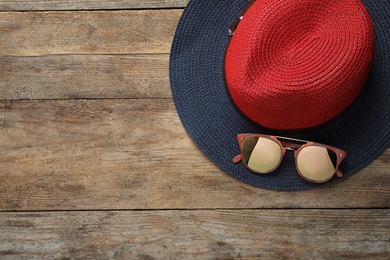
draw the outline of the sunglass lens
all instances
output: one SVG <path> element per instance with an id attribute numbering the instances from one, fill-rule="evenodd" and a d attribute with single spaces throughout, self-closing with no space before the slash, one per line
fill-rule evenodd
<path id="1" fill-rule="evenodd" d="M 267 138 L 261 137 L 247 137 L 243 144 L 242 152 L 243 160 L 247 167 L 253 171 L 260 173 L 266 173 L 271 171 L 275 169 L 278 165 L 281 159 L 282 150 L 279 144 L 275 141 Z"/>
<path id="2" fill-rule="evenodd" d="M 323 182 L 329 180 L 334 174 L 336 170 L 337 160 L 337 156 L 335 152 L 324 147 L 318 146 L 306 146 L 300 150 L 297 156 L 297 167 L 302 176 L 309 180 L 317 182 Z"/>

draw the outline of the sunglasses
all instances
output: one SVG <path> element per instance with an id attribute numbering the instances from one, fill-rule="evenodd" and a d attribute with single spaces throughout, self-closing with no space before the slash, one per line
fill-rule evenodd
<path id="1" fill-rule="evenodd" d="M 268 173 L 273 171 L 279 166 L 286 151 L 290 150 L 294 151 L 296 168 L 300 176 L 307 181 L 317 183 L 325 182 L 331 179 L 335 174 L 340 178 L 344 175 L 338 168 L 342 161 L 346 156 L 346 152 L 338 148 L 314 142 L 277 136 L 258 134 L 245 134 L 237 134 L 237 139 L 239 143 L 241 154 L 233 158 L 233 163 L 243 162 L 248 169 L 256 173 Z"/>

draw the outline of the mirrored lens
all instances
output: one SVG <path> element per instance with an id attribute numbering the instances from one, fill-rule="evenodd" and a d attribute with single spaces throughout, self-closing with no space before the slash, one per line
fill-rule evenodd
<path id="1" fill-rule="evenodd" d="M 337 156 L 335 152 L 324 147 L 316 146 L 306 146 L 298 153 L 297 158 L 297 167 L 300 173 L 306 178 L 310 180 L 318 182 L 322 182 L 326 181 L 331 178 L 334 174 L 336 170 L 337 160 Z"/>
<path id="2" fill-rule="evenodd" d="M 247 167 L 256 172 L 262 173 L 266 173 L 272 171 L 279 163 L 281 159 L 282 151 L 281 147 L 276 141 L 269 139 L 261 137 L 249 137 L 244 141 L 242 150 L 243 160 Z"/>

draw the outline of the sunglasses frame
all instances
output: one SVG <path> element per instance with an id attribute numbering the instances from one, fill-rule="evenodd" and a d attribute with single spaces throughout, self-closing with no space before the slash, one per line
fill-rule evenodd
<path id="1" fill-rule="evenodd" d="M 315 142 L 285 137 L 269 135 L 262 134 L 242 133 L 237 135 L 237 139 L 239 144 L 240 150 L 240 154 L 233 158 L 233 162 L 236 163 L 242 161 L 246 168 L 253 172 L 262 174 L 266 174 L 271 172 L 277 169 L 281 163 L 287 149 L 288 150 L 294 151 L 295 163 L 295 167 L 300 177 L 307 181 L 314 183 L 322 183 L 327 181 L 334 177 L 335 173 L 339 178 L 343 177 L 343 173 L 339 168 L 339 166 L 347 154 L 344 150 L 331 146 Z M 332 151 L 336 154 L 337 160 L 334 173 L 327 179 L 319 181 L 310 179 L 304 176 L 300 171 L 298 167 L 297 159 L 298 155 L 302 149 L 309 146 L 314 146 L 323 147 Z M 281 154 L 280 159 L 277 165 L 272 169 L 266 172 L 259 172 L 252 169 L 247 166 L 243 159 L 243 147 L 245 140 L 249 137 L 260 137 L 264 138 L 269 139 L 275 142 L 280 146 L 281 150 Z M 302 144 L 298 144 L 295 142 L 304 143 Z"/>

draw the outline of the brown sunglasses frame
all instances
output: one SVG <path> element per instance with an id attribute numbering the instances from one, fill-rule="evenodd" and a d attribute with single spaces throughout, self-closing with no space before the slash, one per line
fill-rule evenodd
<path id="1" fill-rule="evenodd" d="M 339 178 L 343 177 L 343 174 L 339 168 L 339 166 L 347 154 L 344 150 L 331 146 L 315 142 L 285 137 L 269 135 L 262 134 L 242 133 L 237 135 L 237 139 L 239 144 L 240 150 L 240 154 L 233 158 L 233 162 L 236 163 L 242 161 L 246 168 L 253 172 L 262 174 L 266 174 L 271 172 L 277 169 L 282 161 L 283 157 L 287 151 L 285 150 L 290 150 L 294 151 L 295 162 L 295 166 L 297 171 L 301 178 L 307 181 L 315 183 L 322 183 L 327 181 L 331 179 L 336 174 Z M 307 146 L 316 146 L 323 147 L 332 151 L 336 153 L 337 157 L 337 163 L 335 169 L 335 171 L 328 179 L 320 181 L 314 180 L 309 179 L 302 174 L 298 168 L 297 163 L 297 157 L 300 151 Z M 260 137 L 272 140 L 279 144 L 282 152 L 280 159 L 277 165 L 271 170 L 264 173 L 254 171 L 253 169 L 250 169 L 242 159 L 242 153 L 243 145 L 245 141 L 248 137 Z M 304 143 L 302 144 L 298 144 L 294 142 Z"/>

